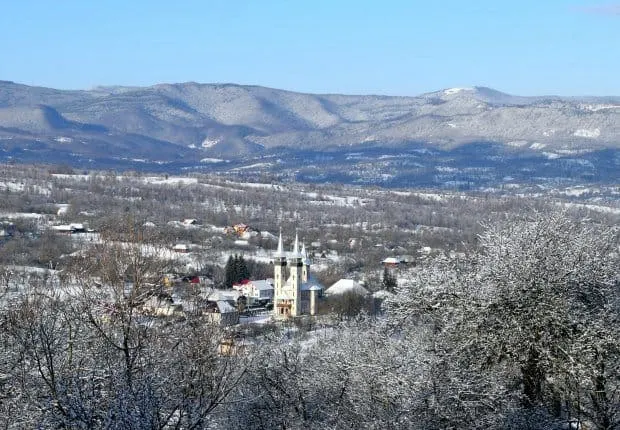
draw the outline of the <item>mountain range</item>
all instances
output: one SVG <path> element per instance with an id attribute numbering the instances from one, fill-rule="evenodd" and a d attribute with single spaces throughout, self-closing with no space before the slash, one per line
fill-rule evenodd
<path id="1" fill-rule="evenodd" d="M 206 161 L 254 159 L 279 152 L 310 151 L 314 153 L 377 149 L 404 150 L 423 147 L 439 151 L 452 151 L 470 144 L 492 144 L 514 154 L 532 153 L 554 158 L 599 151 L 620 149 L 620 97 L 515 96 L 484 87 L 452 88 L 410 97 L 369 95 L 307 94 L 255 86 L 189 83 L 163 84 L 146 87 L 107 86 L 84 90 L 62 90 L 24 85 L 0 80 L 0 158 L 27 161 L 95 162 L 99 166 L 115 167 L 128 162 L 154 164 L 180 163 L 186 166 Z"/>

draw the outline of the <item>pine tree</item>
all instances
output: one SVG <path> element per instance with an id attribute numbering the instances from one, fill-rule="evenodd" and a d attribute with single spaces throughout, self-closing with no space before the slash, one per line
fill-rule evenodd
<path id="1" fill-rule="evenodd" d="M 250 278 L 250 273 L 244 258 L 240 255 L 235 254 L 234 256 L 230 255 L 225 268 L 225 279 L 224 284 L 226 288 L 232 288 L 232 285 L 239 282 Z"/>
<path id="2" fill-rule="evenodd" d="M 382 288 L 387 291 L 393 293 L 395 292 L 397 284 L 397 280 L 395 276 L 391 274 L 390 270 L 386 266 L 384 269 L 382 283 Z"/>
<path id="3" fill-rule="evenodd" d="M 236 276 L 237 275 L 239 281 L 245 280 L 250 278 L 250 273 L 243 255 L 239 255 L 236 266 L 237 270 Z"/>
<path id="4" fill-rule="evenodd" d="M 228 259 L 225 268 L 225 277 L 224 284 L 225 288 L 232 288 L 232 286 L 235 281 L 235 264 L 232 254 Z"/>

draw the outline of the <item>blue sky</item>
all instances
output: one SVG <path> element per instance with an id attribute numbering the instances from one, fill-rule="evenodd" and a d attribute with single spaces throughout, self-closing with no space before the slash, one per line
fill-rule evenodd
<path id="1" fill-rule="evenodd" d="M 469 0 L 372 0 L 201 0 L 151 1 L 133 0 L 60 0 L 5 1 L 0 11 L 0 79 L 59 88 L 84 89 L 99 85 L 148 85 L 164 82 L 228 82 L 260 85 L 306 92 L 366 94 L 413 95 L 448 87 L 481 85 L 520 95 L 560 94 L 565 95 L 620 95 L 620 2 L 545 0 Z"/>

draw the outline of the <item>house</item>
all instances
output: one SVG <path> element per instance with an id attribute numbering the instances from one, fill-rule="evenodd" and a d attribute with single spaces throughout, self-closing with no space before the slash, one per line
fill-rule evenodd
<path id="1" fill-rule="evenodd" d="M 180 253 L 188 253 L 189 251 L 189 246 L 185 244 L 177 244 L 172 247 L 173 251 Z"/>
<path id="2" fill-rule="evenodd" d="M 221 300 L 213 301 L 209 300 L 206 303 L 203 313 L 207 318 L 210 323 L 222 326 L 227 326 L 234 325 L 239 323 L 239 313 L 234 304 L 226 300 Z"/>
<path id="3" fill-rule="evenodd" d="M 397 267 L 401 264 L 401 260 L 399 258 L 393 257 L 388 257 L 381 261 L 381 263 L 385 266 L 388 267 Z"/>
<path id="4" fill-rule="evenodd" d="M 168 294 L 164 293 L 157 293 L 148 298 L 142 306 L 143 312 L 146 314 L 157 316 L 166 316 L 183 315 L 183 309 L 180 304 L 175 304 L 172 297 Z"/>
<path id="5" fill-rule="evenodd" d="M 274 317 L 280 319 L 294 317 L 305 314 L 313 315 L 317 314 L 318 300 L 324 287 L 310 273 L 311 264 L 304 245 L 299 251 L 299 242 L 296 234 L 292 253 L 284 253 L 282 235 L 280 234 L 277 250 L 273 257 L 274 271 Z"/>
<path id="6" fill-rule="evenodd" d="M 357 294 L 361 296 L 366 296 L 370 293 L 361 285 L 353 279 L 340 279 L 325 291 L 325 295 L 328 296 L 345 295 L 343 294 L 353 293 Z"/>
<path id="7" fill-rule="evenodd" d="M 250 229 L 250 228 L 248 225 L 241 223 L 233 225 L 233 229 L 236 234 L 240 236 L 241 235 Z"/>
<path id="8" fill-rule="evenodd" d="M 232 288 L 238 291 L 246 297 L 247 297 L 250 305 L 256 301 L 272 300 L 274 296 L 274 292 L 273 279 L 266 279 L 264 280 L 245 280 L 232 286 Z"/>
<path id="9" fill-rule="evenodd" d="M 83 224 L 79 223 L 73 223 L 66 225 L 62 225 L 52 226 L 51 228 L 58 233 L 63 234 L 69 235 L 77 233 L 83 233 L 87 232 Z"/>

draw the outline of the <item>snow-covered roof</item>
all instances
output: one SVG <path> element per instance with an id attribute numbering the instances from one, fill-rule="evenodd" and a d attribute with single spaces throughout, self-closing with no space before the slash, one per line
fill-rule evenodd
<path id="1" fill-rule="evenodd" d="M 367 295 L 368 291 L 363 287 L 359 283 L 352 279 L 341 279 L 334 284 L 325 291 L 325 295 L 339 295 L 349 293 L 355 293 L 361 295 Z"/>
<path id="2" fill-rule="evenodd" d="M 220 313 L 228 313 L 235 312 L 238 310 L 227 301 L 223 300 L 219 300 L 215 303 L 217 303 L 218 309 Z"/>
<path id="3" fill-rule="evenodd" d="M 301 290 L 306 291 L 312 291 L 313 289 L 318 290 L 323 290 L 324 288 L 322 284 L 318 282 L 318 281 L 314 276 L 310 274 L 308 277 L 308 281 L 301 284 Z"/>
<path id="4" fill-rule="evenodd" d="M 384 264 L 399 264 L 400 262 L 401 261 L 397 258 L 393 257 L 387 257 L 381 262 Z"/>
<path id="5" fill-rule="evenodd" d="M 215 290 L 210 292 L 207 296 L 207 300 L 214 301 L 231 300 L 235 301 L 242 295 L 239 291 L 235 290 Z"/>
<path id="6" fill-rule="evenodd" d="M 274 286 L 267 280 L 253 280 L 255 281 L 251 281 L 252 285 L 258 290 L 273 290 Z"/>

